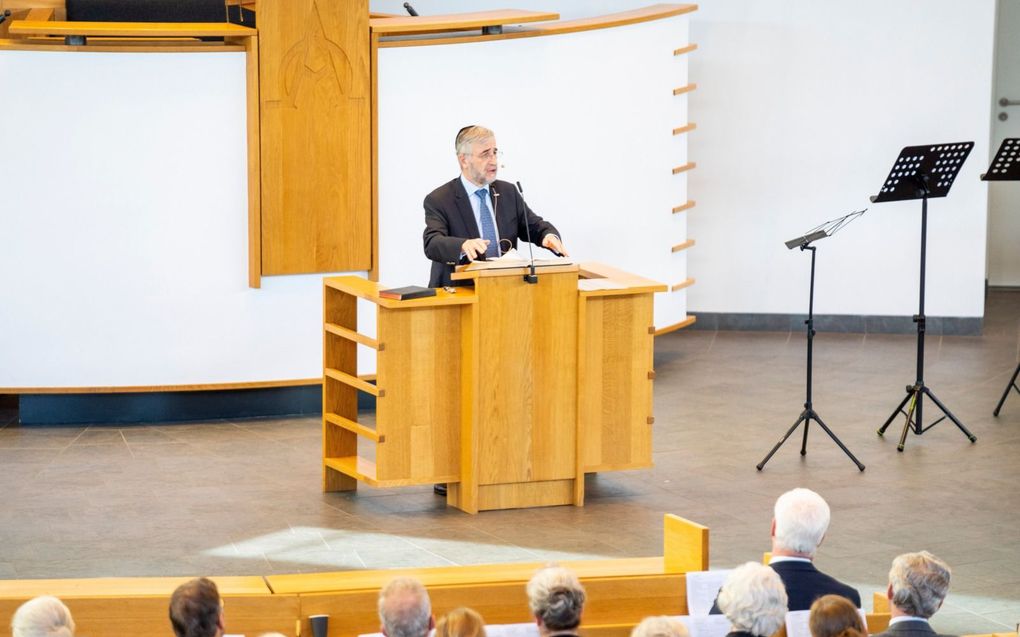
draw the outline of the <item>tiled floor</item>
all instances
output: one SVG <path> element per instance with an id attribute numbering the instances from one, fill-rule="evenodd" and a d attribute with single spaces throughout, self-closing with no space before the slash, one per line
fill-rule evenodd
<path id="1" fill-rule="evenodd" d="M 800 458 L 798 432 L 759 474 L 754 467 L 799 414 L 803 403 L 804 341 L 802 333 L 684 331 L 659 338 L 656 345 L 655 469 L 589 477 L 586 506 L 483 513 L 474 517 L 449 509 L 425 487 L 382 491 L 364 487 L 355 495 L 319 493 L 319 422 L 313 418 L 105 427 L 18 427 L 10 409 L 0 415 L 0 578 L 22 578 L 180 574 L 245 574 L 661 554 L 661 515 L 671 511 L 710 526 L 713 568 L 758 559 L 767 548 L 771 505 L 780 492 L 800 484 L 821 492 L 833 507 L 833 522 L 818 559 L 821 568 L 860 587 L 868 607 L 872 592 L 883 589 L 890 560 L 899 552 L 928 548 L 954 566 L 952 593 L 934 623 L 942 632 L 967 633 L 1014 630 L 1020 616 L 1020 399 L 1014 392 L 997 419 L 990 414 L 1017 362 L 1020 345 L 1020 292 L 998 292 L 990 295 L 982 337 L 930 337 L 926 381 L 979 438 L 973 445 L 947 420 L 920 437 L 910 435 L 905 453 L 896 453 L 899 419 L 883 440 L 874 434 L 914 377 L 915 337 L 898 335 L 818 334 L 814 404 L 823 419 L 868 467 L 861 474 L 821 431 L 812 427 L 806 457 Z"/>

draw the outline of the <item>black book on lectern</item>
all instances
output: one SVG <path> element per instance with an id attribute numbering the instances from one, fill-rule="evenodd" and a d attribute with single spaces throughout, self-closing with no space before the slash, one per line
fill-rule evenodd
<path id="1" fill-rule="evenodd" d="M 946 197 L 959 171 L 974 145 L 973 141 L 908 147 L 902 149 L 879 194 L 870 198 L 873 203 L 919 199 L 925 195 L 929 198 Z"/>
<path id="2" fill-rule="evenodd" d="M 987 181 L 1020 181 L 1020 138 L 1006 138 L 1001 144 L 986 173 L 981 175 L 981 179 Z"/>
<path id="3" fill-rule="evenodd" d="M 432 288 L 426 288 L 412 285 L 399 288 L 395 288 L 379 291 L 378 297 L 395 300 L 408 300 L 436 296 L 436 289 Z"/>

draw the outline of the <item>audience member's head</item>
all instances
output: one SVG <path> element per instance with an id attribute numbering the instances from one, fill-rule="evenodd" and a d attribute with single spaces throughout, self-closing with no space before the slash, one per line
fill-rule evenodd
<path id="1" fill-rule="evenodd" d="M 526 588 L 530 610 L 537 620 L 540 633 L 545 634 L 552 632 L 572 631 L 580 625 L 585 596 L 585 591 L 576 575 L 568 569 L 556 566 L 550 566 L 538 571 L 528 583 Z"/>
<path id="2" fill-rule="evenodd" d="M 75 625 L 69 610 L 58 598 L 50 596 L 41 596 L 28 601 L 21 605 L 14 614 L 11 621 L 12 637 L 74 637 Z"/>
<path id="3" fill-rule="evenodd" d="M 888 596 L 893 616 L 910 616 L 928 619 L 939 609 L 949 589 L 951 572 L 949 567 L 946 563 L 927 551 L 899 555 L 893 561 L 889 576 Z"/>
<path id="4" fill-rule="evenodd" d="M 408 577 L 400 577 L 392 580 L 381 589 L 378 601 L 378 609 L 381 625 L 381 632 L 388 637 L 425 637 L 434 626 L 430 598 L 424 586 L 416 579 Z"/>
<path id="5" fill-rule="evenodd" d="M 177 637 L 217 637 L 223 634 L 224 630 L 223 608 L 216 584 L 209 579 L 204 577 L 190 580 L 180 586 L 173 592 L 170 602 L 169 615 L 174 632 Z"/>
<path id="6" fill-rule="evenodd" d="M 676 619 L 668 616 L 651 616 L 644 619 L 632 630 L 631 637 L 689 637 L 689 633 L 685 625 Z"/>
<path id="7" fill-rule="evenodd" d="M 810 607 L 809 626 L 812 637 L 867 637 L 868 634 L 858 610 L 854 603 L 840 595 L 829 594 L 818 598 Z"/>
<path id="8" fill-rule="evenodd" d="M 472 609 L 464 607 L 459 607 L 443 616 L 436 622 L 435 631 L 435 637 L 486 637 L 484 621 L 481 615 Z"/>
<path id="9" fill-rule="evenodd" d="M 718 595 L 717 602 L 719 609 L 728 619 L 736 631 L 746 632 L 761 637 L 769 637 L 784 625 L 787 608 L 787 595 L 782 581 L 776 571 L 769 567 L 756 562 L 748 562 L 733 570 L 726 579 Z"/>
<path id="10" fill-rule="evenodd" d="M 826 533 L 830 520 L 830 508 L 822 497 L 809 489 L 797 488 L 780 495 L 775 504 L 772 528 L 772 554 L 782 556 L 792 555 L 813 558 L 818 547 Z"/>

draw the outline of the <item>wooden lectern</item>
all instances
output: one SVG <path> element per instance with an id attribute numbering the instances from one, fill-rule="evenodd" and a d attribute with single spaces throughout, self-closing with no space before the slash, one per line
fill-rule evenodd
<path id="1" fill-rule="evenodd" d="M 386 286 L 351 275 L 324 279 L 323 486 L 325 491 L 354 490 L 359 480 L 379 488 L 448 482 L 448 503 L 470 513 L 485 510 L 584 503 L 584 473 L 651 466 L 652 387 L 652 294 L 667 290 L 664 285 L 597 264 L 540 267 L 537 285 L 523 282 L 524 268 L 465 270 L 453 275 L 475 284 L 422 299 L 395 301 L 377 296 Z M 356 304 L 359 297 L 377 305 L 377 338 L 357 333 Z M 376 350 L 377 376 L 375 385 L 357 377 L 357 348 L 361 346 Z M 357 390 L 377 397 L 375 428 L 357 422 Z"/>

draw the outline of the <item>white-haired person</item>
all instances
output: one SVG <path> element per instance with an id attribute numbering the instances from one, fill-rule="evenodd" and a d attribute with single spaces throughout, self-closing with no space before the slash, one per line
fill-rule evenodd
<path id="1" fill-rule="evenodd" d="M 576 575 L 568 569 L 557 566 L 549 566 L 538 571 L 528 583 L 526 589 L 530 610 L 535 618 L 541 637 L 560 636 L 576 636 L 581 619 L 585 598 L 585 591 Z"/>
<path id="2" fill-rule="evenodd" d="M 651 616 L 643 619 L 632 631 L 630 637 L 689 637 L 689 632 L 684 624 L 675 618 L 666 616 Z"/>
<path id="3" fill-rule="evenodd" d="M 12 637 L 73 637 L 75 630 L 75 624 L 67 606 L 56 597 L 48 596 L 41 596 L 28 601 L 21 605 L 13 615 L 11 623 Z"/>
<path id="4" fill-rule="evenodd" d="M 769 564 L 780 576 L 786 589 L 790 611 L 808 610 L 817 598 L 830 594 L 846 597 L 857 607 L 861 608 L 861 598 L 857 590 L 818 570 L 814 564 L 815 555 L 828 529 L 831 517 L 829 506 L 819 494 L 804 488 L 796 488 L 781 495 L 776 501 L 771 526 L 771 558 Z M 717 604 L 710 612 L 719 613 Z"/>
<path id="5" fill-rule="evenodd" d="M 748 562 L 733 570 L 726 579 L 720 591 L 717 601 L 719 608 L 732 625 L 727 637 L 769 637 L 784 625 L 787 611 L 787 595 L 782 581 L 777 573 L 767 566 L 754 562 Z"/>
<path id="6" fill-rule="evenodd" d="M 951 571 L 946 563 L 927 551 L 899 555 L 894 559 L 889 575 L 887 594 L 890 604 L 890 622 L 887 630 L 875 637 L 934 637 L 937 633 L 930 627 L 929 620 L 941 606 L 949 590 Z"/>
<path id="7" fill-rule="evenodd" d="M 409 577 L 400 577 L 392 580 L 383 587 L 378 598 L 378 612 L 381 624 L 380 631 L 387 637 L 426 637 L 435 626 L 429 595 L 419 580 Z"/>

